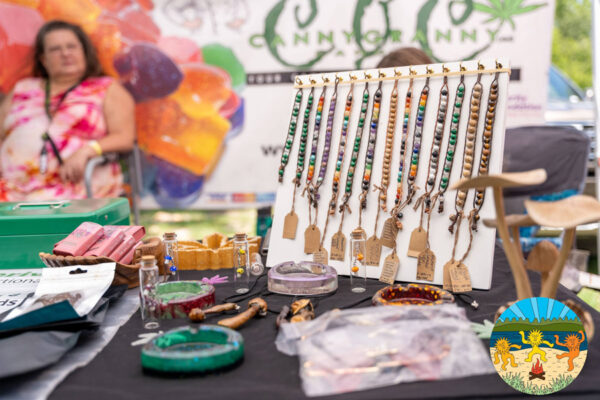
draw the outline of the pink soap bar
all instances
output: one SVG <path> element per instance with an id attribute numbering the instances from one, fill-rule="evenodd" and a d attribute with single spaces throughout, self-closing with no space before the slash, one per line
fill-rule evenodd
<path id="1" fill-rule="evenodd" d="M 104 234 L 83 256 L 107 256 L 113 252 L 119 244 L 121 244 L 125 236 L 125 235 L 121 230 L 110 227 L 105 227 Z"/>
<path id="2" fill-rule="evenodd" d="M 124 255 L 122 259 L 118 260 L 114 260 L 124 264 L 128 264 L 129 266 L 133 260 L 136 248 L 142 244 L 142 241 L 139 241 Z"/>
<path id="3" fill-rule="evenodd" d="M 127 253 L 136 243 L 135 239 L 129 234 L 124 234 L 124 238 L 122 242 L 115 249 L 109 256 L 112 260 L 118 261 L 122 259 Z"/>
<path id="4" fill-rule="evenodd" d="M 137 241 L 141 240 L 145 235 L 145 227 L 143 226 L 129 226 L 123 225 L 121 226 L 105 226 L 108 227 L 115 228 L 119 229 L 125 233 L 130 235 Z"/>
<path id="5" fill-rule="evenodd" d="M 97 241 L 103 236 L 104 232 L 103 227 L 98 224 L 90 222 L 84 222 L 64 239 L 56 244 L 53 251 L 57 255 L 65 255 L 78 256 L 82 255 Z"/>

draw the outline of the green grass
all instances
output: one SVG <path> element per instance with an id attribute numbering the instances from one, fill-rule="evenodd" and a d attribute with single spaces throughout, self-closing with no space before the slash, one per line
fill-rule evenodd
<path id="1" fill-rule="evenodd" d="M 140 217 L 140 224 L 146 227 L 147 235 L 162 237 L 163 233 L 168 232 L 175 232 L 179 240 L 194 240 L 201 239 L 205 236 L 217 232 L 221 233 L 227 236 L 232 236 L 237 232 L 244 232 L 250 235 L 256 235 L 256 225 L 257 213 L 255 209 L 250 210 L 212 211 L 189 210 L 173 211 L 142 211 Z"/>
<path id="2" fill-rule="evenodd" d="M 502 376 L 506 383 L 507 383 L 514 388 L 522 392 L 530 394 L 541 395 L 554 393 L 568 386 L 574 379 L 571 375 L 560 375 L 547 384 L 541 385 L 535 385 L 530 382 L 524 382 L 522 376 L 516 373 L 509 373 Z"/>

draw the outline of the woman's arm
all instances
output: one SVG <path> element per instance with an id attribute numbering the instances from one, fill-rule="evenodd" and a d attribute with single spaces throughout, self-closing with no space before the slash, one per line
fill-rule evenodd
<path id="1" fill-rule="evenodd" d="M 107 90 L 103 106 L 103 112 L 107 127 L 107 135 L 97 141 L 102 153 L 113 152 L 129 152 L 133 147 L 135 136 L 135 122 L 134 101 L 131 95 L 118 83 L 114 82 Z M 73 182 L 78 182 L 82 179 L 86 164 L 89 159 L 98 155 L 95 148 L 90 145 L 82 148 L 66 160 L 60 171 L 61 179 Z"/>
<path id="2" fill-rule="evenodd" d="M 125 88 L 115 81 L 108 89 L 105 98 L 103 108 L 108 132 L 107 136 L 98 141 L 103 152 L 128 152 L 132 150 L 135 138 L 135 106 L 133 98 Z"/>
<path id="3" fill-rule="evenodd" d="M 0 97 L 1 101 L 0 102 L 0 145 L 4 137 L 4 122 L 8 114 L 10 106 L 12 99 L 13 93 L 11 90 L 6 97 L 2 98 Z M 2 96 L 1 93 L 0 96 Z"/>

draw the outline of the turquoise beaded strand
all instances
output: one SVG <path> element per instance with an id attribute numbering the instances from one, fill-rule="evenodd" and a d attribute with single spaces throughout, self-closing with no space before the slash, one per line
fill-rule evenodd
<path id="1" fill-rule="evenodd" d="M 298 116 L 303 95 L 302 89 L 299 89 L 296 93 L 289 125 L 288 132 L 284 146 L 283 152 L 280 163 L 278 180 L 280 183 L 283 182 L 284 172 L 288 162 L 295 135 L 297 124 Z"/>
<path id="2" fill-rule="evenodd" d="M 296 187 L 299 187 L 301 183 L 301 180 L 304 169 L 305 161 L 306 147 L 308 135 L 308 129 L 314 96 L 314 87 L 312 87 L 310 91 L 306 107 L 304 113 L 301 136 L 300 141 L 300 147 L 298 153 L 297 165 L 296 172 L 296 176 L 294 180 Z"/>
<path id="3" fill-rule="evenodd" d="M 446 154 L 444 161 L 444 165 L 440 182 L 438 194 L 440 203 L 439 202 L 438 212 L 443 214 L 444 208 L 444 195 L 448 187 L 457 145 L 458 131 L 464 95 L 465 86 L 464 83 L 464 75 L 461 75 L 461 79 L 456 92 L 452 115 L 449 140 L 447 145 Z"/>

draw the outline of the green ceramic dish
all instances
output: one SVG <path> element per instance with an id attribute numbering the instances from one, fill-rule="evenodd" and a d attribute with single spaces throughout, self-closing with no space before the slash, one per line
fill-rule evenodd
<path id="1" fill-rule="evenodd" d="M 215 325 L 203 325 L 197 328 L 183 327 L 171 330 L 155 338 L 143 347 L 141 355 L 142 366 L 148 369 L 162 372 L 177 373 L 205 373 L 230 366 L 243 359 L 244 349 L 244 341 L 241 334 L 231 329 Z"/>

